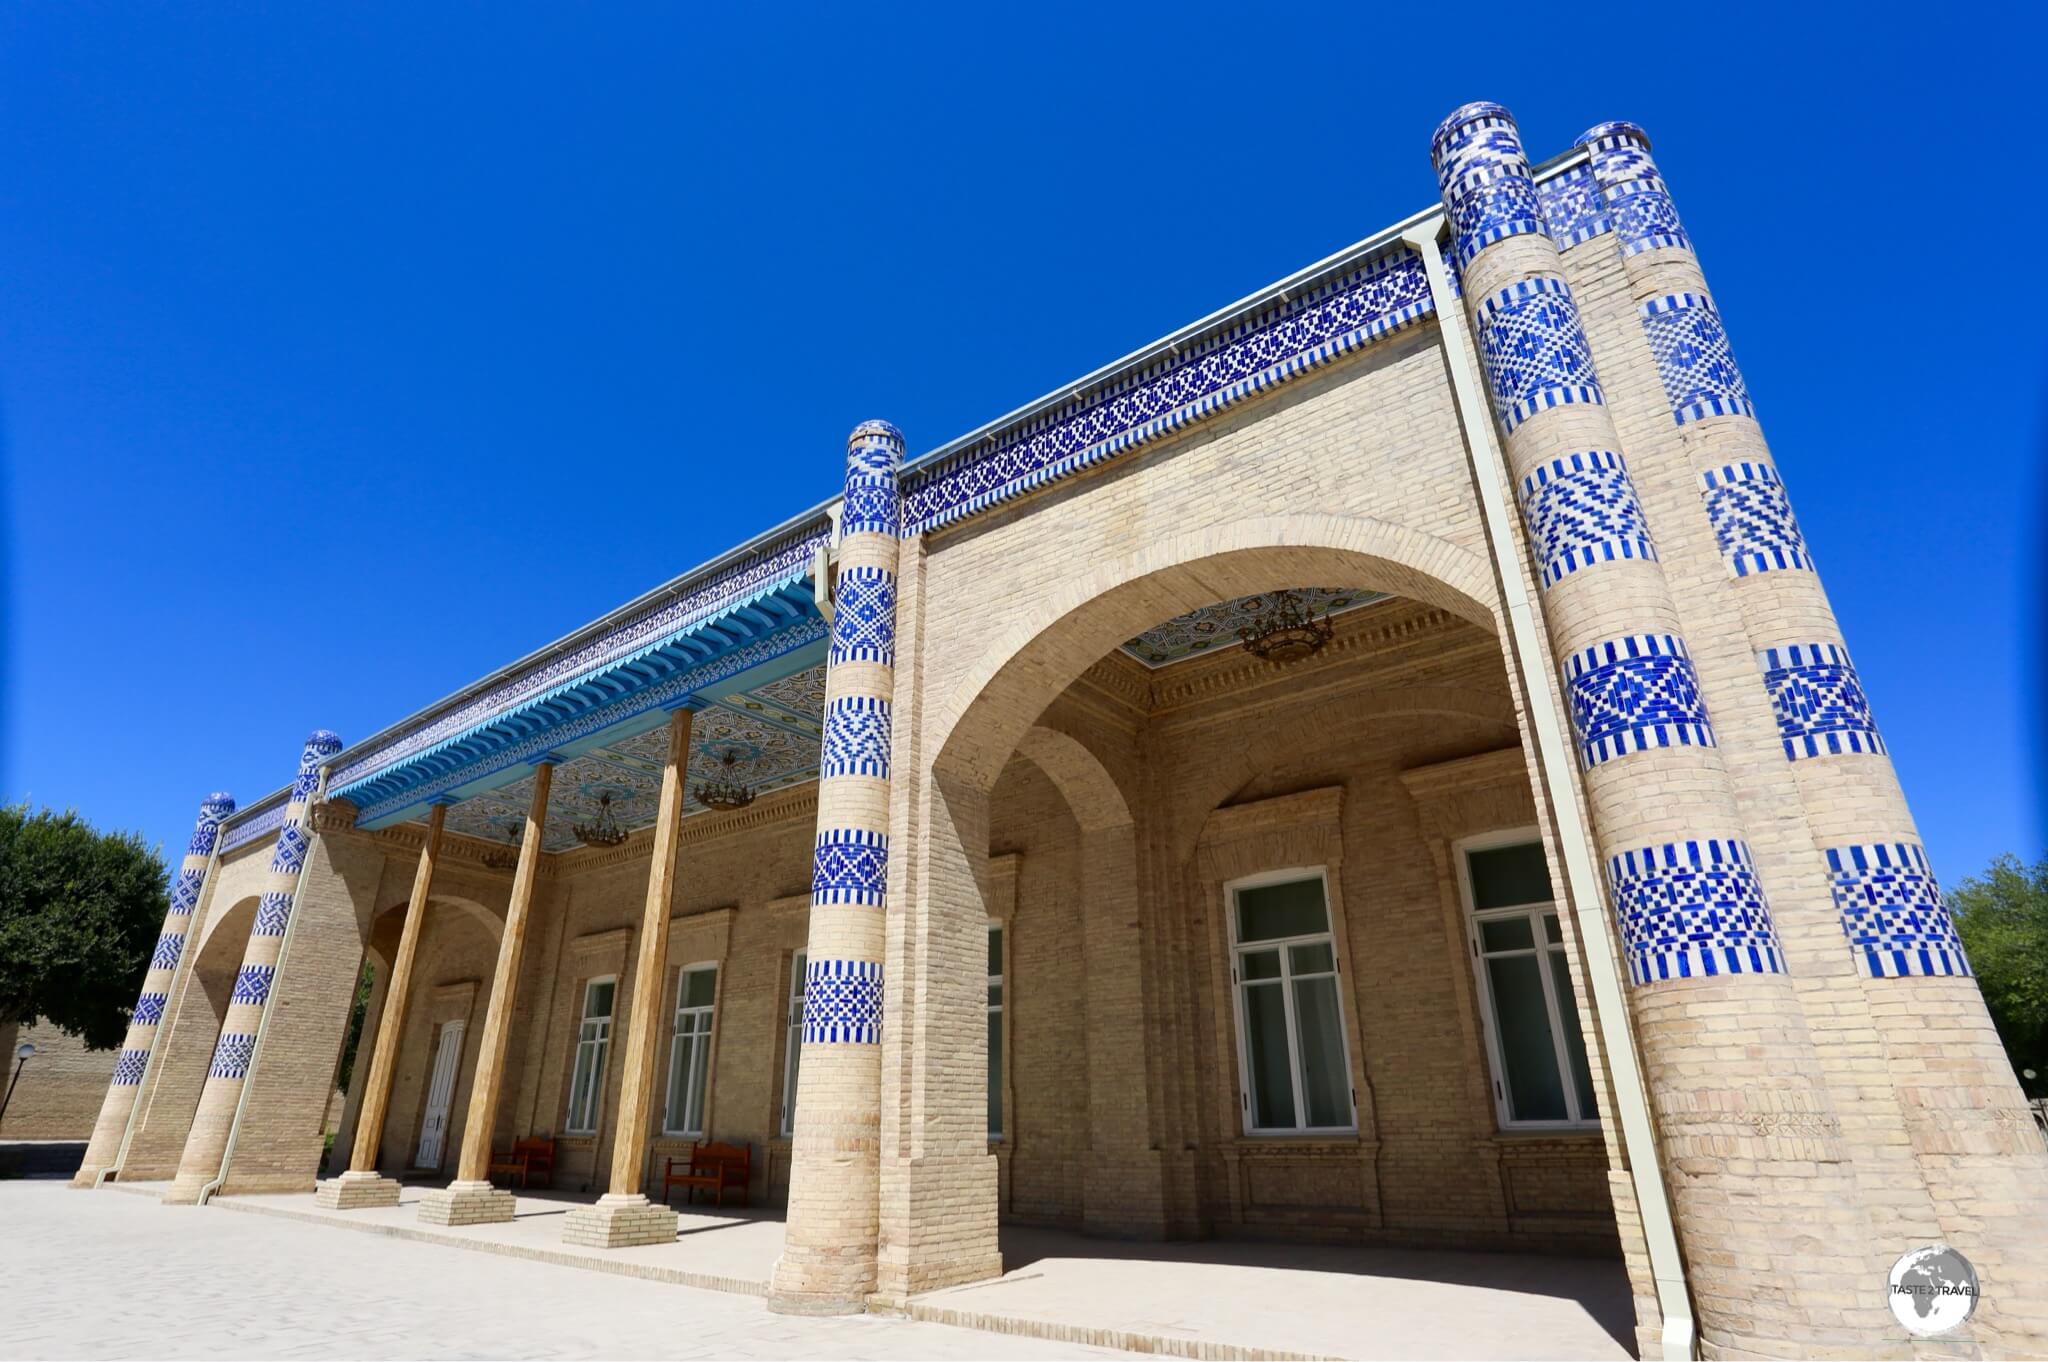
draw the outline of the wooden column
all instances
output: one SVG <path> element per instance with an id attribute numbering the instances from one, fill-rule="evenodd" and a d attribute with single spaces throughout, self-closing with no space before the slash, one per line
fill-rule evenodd
<path id="1" fill-rule="evenodd" d="M 614 1129 L 611 1176 L 608 1190 L 596 1205 L 572 1210 L 564 1221 L 564 1242 L 604 1248 L 674 1242 L 678 1216 L 668 1206 L 650 1203 L 642 1192 L 657 1057 L 662 1039 L 669 929 L 695 701 L 671 712 L 669 736 L 631 995 L 617 1121 Z"/>
<path id="2" fill-rule="evenodd" d="M 321 1184 L 316 1194 L 316 1203 L 335 1210 L 397 1205 L 399 1182 L 377 1174 L 377 1162 L 409 995 L 411 975 L 425 916 L 442 835 L 448 801 L 438 801 L 432 806 L 427 835 L 419 860 L 399 942 L 386 985 L 384 1010 L 379 1024 L 357 1123 L 350 1167 L 341 1177 Z"/>
<path id="3" fill-rule="evenodd" d="M 545 831 L 547 808 L 555 757 L 545 758 L 535 763 L 533 790 L 495 969 L 463 1136 L 456 1180 L 446 1188 L 429 1192 L 421 1201 L 420 1222 L 446 1225 L 510 1221 L 516 1201 L 510 1192 L 493 1187 L 488 1180 L 489 1161 L 524 942 Z"/>

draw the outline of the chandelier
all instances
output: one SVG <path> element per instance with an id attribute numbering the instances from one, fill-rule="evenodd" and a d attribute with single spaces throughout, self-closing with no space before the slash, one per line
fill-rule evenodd
<path id="1" fill-rule="evenodd" d="M 599 796 L 599 816 L 593 824 L 574 824 L 572 830 L 577 839 L 587 845 L 608 847 L 618 845 L 627 839 L 629 833 L 616 822 L 611 811 L 612 794 L 606 791 Z"/>
<path id="2" fill-rule="evenodd" d="M 1334 630 L 1327 611 L 1318 619 L 1310 608 L 1303 607 L 1295 590 L 1273 592 L 1271 608 L 1256 618 L 1255 622 L 1238 630 L 1239 636 L 1249 650 L 1261 659 L 1282 665 L 1305 659 L 1321 649 L 1331 640 Z"/>
<path id="3" fill-rule="evenodd" d="M 722 773 L 716 780 L 699 783 L 694 794 L 698 801 L 709 808 L 723 812 L 730 812 L 746 807 L 754 801 L 757 791 L 738 780 L 735 771 L 737 753 L 729 748 L 721 759 Z"/>
<path id="4" fill-rule="evenodd" d="M 486 868 L 501 870 L 514 869 L 517 864 L 520 844 L 524 829 L 523 823 L 509 825 L 506 829 L 507 849 L 494 848 L 481 854 L 479 859 Z"/>

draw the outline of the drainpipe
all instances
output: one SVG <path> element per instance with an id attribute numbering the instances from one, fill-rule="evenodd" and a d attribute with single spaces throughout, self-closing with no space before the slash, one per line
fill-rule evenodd
<path id="1" fill-rule="evenodd" d="M 1695 1326 L 1637 1054 L 1619 982 L 1621 971 L 1602 906 L 1604 898 L 1594 850 L 1575 787 L 1555 788 L 1553 775 L 1571 771 L 1570 751 L 1558 720 L 1558 704 L 1550 675 L 1542 666 L 1520 667 L 1531 728 L 1538 744 L 1539 768 L 1549 792 L 1579 937 L 1592 961 L 1588 973 L 1595 1004 L 1595 1018 L 1612 1077 L 1617 1119 L 1644 1231 L 1653 1284 L 1663 1318 L 1662 1343 L 1665 1362 L 1688 1362 L 1694 1355 Z M 1439 215 L 1404 232 L 1402 239 L 1423 261 L 1451 378 L 1454 400 L 1472 457 L 1474 480 L 1501 589 L 1514 659 L 1540 658 L 1542 634 L 1516 551 L 1504 482 L 1505 463 L 1485 401 L 1469 334 L 1437 243 L 1443 218 Z"/>
<path id="2" fill-rule="evenodd" d="M 182 950 L 167 997 L 181 1000 L 198 950 L 200 931 L 210 913 L 217 875 L 226 839 L 224 829 L 216 834 L 207 865 L 200 899 L 191 920 L 194 926 L 188 931 L 186 948 Z M 121 1141 L 111 1164 L 96 1174 L 92 1186 L 95 1191 L 121 1172 L 131 1145 L 135 1125 L 143 1106 L 141 1098 L 163 1055 L 166 1029 L 174 1019 L 168 1012 L 159 1028 L 157 1038 L 152 1044 L 138 1087 L 138 1098 L 130 1108 Z"/>
<path id="3" fill-rule="evenodd" d="M 195 1205 L 204 1207 L 227 1180 L 238 1136 L 259 1067 L 265 1039 L 273 1014 L 274 996 L 264 1006 L 259 1018 L 248 1070 L 244 1079 L 222 1157 L 219 1174 L 199 1189 Z M 294 887 L 290 912 L 275 964 L 275 979 L 283 980 L 291 946 L 299 923 L 298 901 L 306 881 L 305 869 L 310 867 L 315 845 L 320 837 L 313 812 L 324 799 L 333 763 L 321 767 L 319 784 L 306 809 L 306 823 L 310 835 L 305 864 Z"/>

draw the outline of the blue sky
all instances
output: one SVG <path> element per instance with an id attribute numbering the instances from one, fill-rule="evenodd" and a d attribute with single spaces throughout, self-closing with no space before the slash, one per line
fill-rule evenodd
<path id="1" fill-rule="evenodd" d="M 156 6 L 73 3 L 0 12 L 0 425 L 7 471 L 3 795 L 70 807 L 180 849 L 200 795 L 222 786 L 248 801 L 284 783 L 310 727 L 359 738 L 831 493 L 850 424 L 886 414 L 920 452 L 1435 200 L 1426 143 L 1440 116 L 1473 97 L 1508 103 L 1539 158 L 1609 117 L 1645 124 L 1692 233 L 1938 869 L 1951 883 L 2002 850 L 2043 851 L 2035 785 L 2044 342 L 2035 282 L 2012 269 L 2043 222 L 2035 61 L 2041 22 L 2016 7 L 1969 29 L 1872 8 L 1846 29 L 1788 7 L 1632 10 L 1543 32 L 1541 8 L 1439 7 L 1419 30 L 1408 7 L 932 9 L 512 5 Z"/>

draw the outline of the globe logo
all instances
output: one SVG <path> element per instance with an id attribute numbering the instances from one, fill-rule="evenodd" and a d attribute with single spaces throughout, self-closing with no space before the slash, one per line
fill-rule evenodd
<path id="1" fill-rule="evenodd" d="M 1899 1258 L 1889 1273 L 1887 1299 L 1893 1315 L 1910 1334 L 1926 1338 L 1947 1333 L 1964 1325 L 1974 1312 L 1979 1294 L 1978 1280 L 1972 1264 L 1958 1251 L 1941 1243 L 1910 1250 Z"/>

